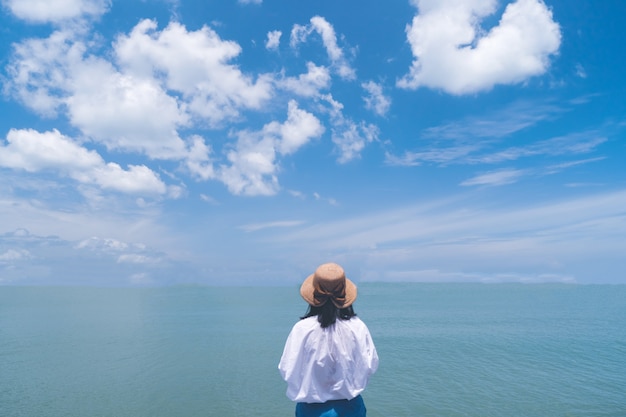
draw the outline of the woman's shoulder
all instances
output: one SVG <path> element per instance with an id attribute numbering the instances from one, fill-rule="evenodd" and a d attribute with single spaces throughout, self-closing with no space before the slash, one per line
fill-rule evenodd
<path id="1" fill-rule="evenodd" d="M 366 324 L 357 316 L 354 316 L 346 320 L 338 320 L 337 322 L 356 331 L 362 330 L 367 328 Z"/>
<path id="2" fill-rule="evenodd" d="M 345 321 L 348 322 L 354 325 L 361 326 L 365 326 L 365 324 L 363 320 L 358 316 L 354 315 L 356 316 L 353 316 L 349 319 Z"/>
<path id="3" fill-rule="evenodd" d="M 312 316 L 305 318 L 301 319 L 293 325 L 292 331 L 304 331 L 304 332 L 313 330 L 320 327 L 319 321 L 318 321 L 316 316 Z"/>
<path id="4" fill-rule="evenodd" d="M 313 332 L 323 330 L 316 315 L 299 320 L 294 325 L 292 329 L 292 333 L 298 333 L 300 334 Z M 355 332 L 367 332 L 368 329 L 365 323 L 357 316 L 354 316 L 346 320 L 338 319 L 332 327 L 339 326 L 343 328 L 347 328 Z"/>

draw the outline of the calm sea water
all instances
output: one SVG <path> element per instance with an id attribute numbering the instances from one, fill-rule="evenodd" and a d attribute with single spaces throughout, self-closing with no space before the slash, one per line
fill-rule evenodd
<path id="1" fill-rule="evenodd" d="M 285 397 L 285 387 L 276 368 L 288 330 L 306 309 L 295 288 L 226 288 L 188 287 L 143 289 L 43 288 L 0 287 L 0 417 L 91 416 L 131 417 L 222 416 L 293 416 L 294 405 Z M 523 285 L 505 284 L 362 284 L 355 309 L 368 325 L 378 348 L 381 364 L 364 395 L 369 417 L 436 416 L 487 416 L 552 417 L 626 416 L 626 286 Z"/>

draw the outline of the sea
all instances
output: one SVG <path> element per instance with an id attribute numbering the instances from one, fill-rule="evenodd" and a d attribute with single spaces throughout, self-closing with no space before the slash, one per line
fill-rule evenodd
<path id="1" fill-rule="evenodd" d="M 276 369 L 288 332 L 307 308 L 296 286 L 270 287 L 222 287 L 188 286 L 155 288 L 32 287 L 2 286 L 0 290 L 0 417 L 95 417 L 294 416 L 294 404 L 285 397 L 286 386 Z M 626 285 L 361 283 L 354 308 L 369 327 L 380 358 L 380 367 L 363 394 L 369 417 L 566 417 L 626 417 Z"/>

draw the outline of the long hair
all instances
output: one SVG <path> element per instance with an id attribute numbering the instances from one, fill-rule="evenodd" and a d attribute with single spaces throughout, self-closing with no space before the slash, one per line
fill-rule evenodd
<path id="1" fill-rule="evenodd" d="M 326 328 L 334 324 L 338 318 L 342 320 L 348 320 L 356 315 L 352 305 L 345 308 L 339 309 L 329 300 L 321 306 L 317 307 L 310 305 L 305 315 L 300 319 L 304 319 L 310 317 L 317 316 L 319 322 L 322 328 Z"/>

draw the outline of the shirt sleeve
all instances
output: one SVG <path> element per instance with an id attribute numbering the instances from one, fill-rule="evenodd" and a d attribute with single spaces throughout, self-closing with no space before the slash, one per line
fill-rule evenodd
<path id="1" fill-rule="evenodd" d="M 364 364 L 365 364 L 368 371 L 368 376 L 370 376 L 376 372 L 378 368 L 379 362 L 379 358 L 372 338 L 368 328 L 363 324 L 364 329 L 362 339 L 362 346 L 361 350 L 363 357 Z"/>
<path id="2" fill-rule="evenodd" d="M 372 338 L 368 328 L 361 320 L 357 320 L 354 324 L 354 336 L 356 340 L 355 346 L 353 352 L 354 363 L 351 371 L 353 380 L 353 389 L 363 391 L 368 383 L 370 376 L 377 371 L 379 363 L 379 358 Z"/>
<path id="3" fill-rule="evenodd" d="M 297 333 L 297 329 L 294 327 L 289 334 L 289 335 L 286 341 L 280 361 L 278 367 L 282 377 L 285 381 L 289 381 L 293 373 L 297 363 L 298 363 L 299 349 L 297 346 L 294 346 L 294 340 L 298 337 L 293 333 Z"/>
<path id="4" fill-rule="evenodd" d="M 315 379 L 311 375 L 313 365 L 316 359 L 305 348 L 307 341 L 311 344 L 316 344 L 317 342 L 310 339 L 315 336 L 311 326 L 307 326 L 307 320 L 302 320 L 293 327 L 286 341 L 284 349 L 278 367 L 282 377 L 287 383 L 287 397 L 294 401 L 305 401 L 316 396 L 316 387 L 314 384 Z"/>

